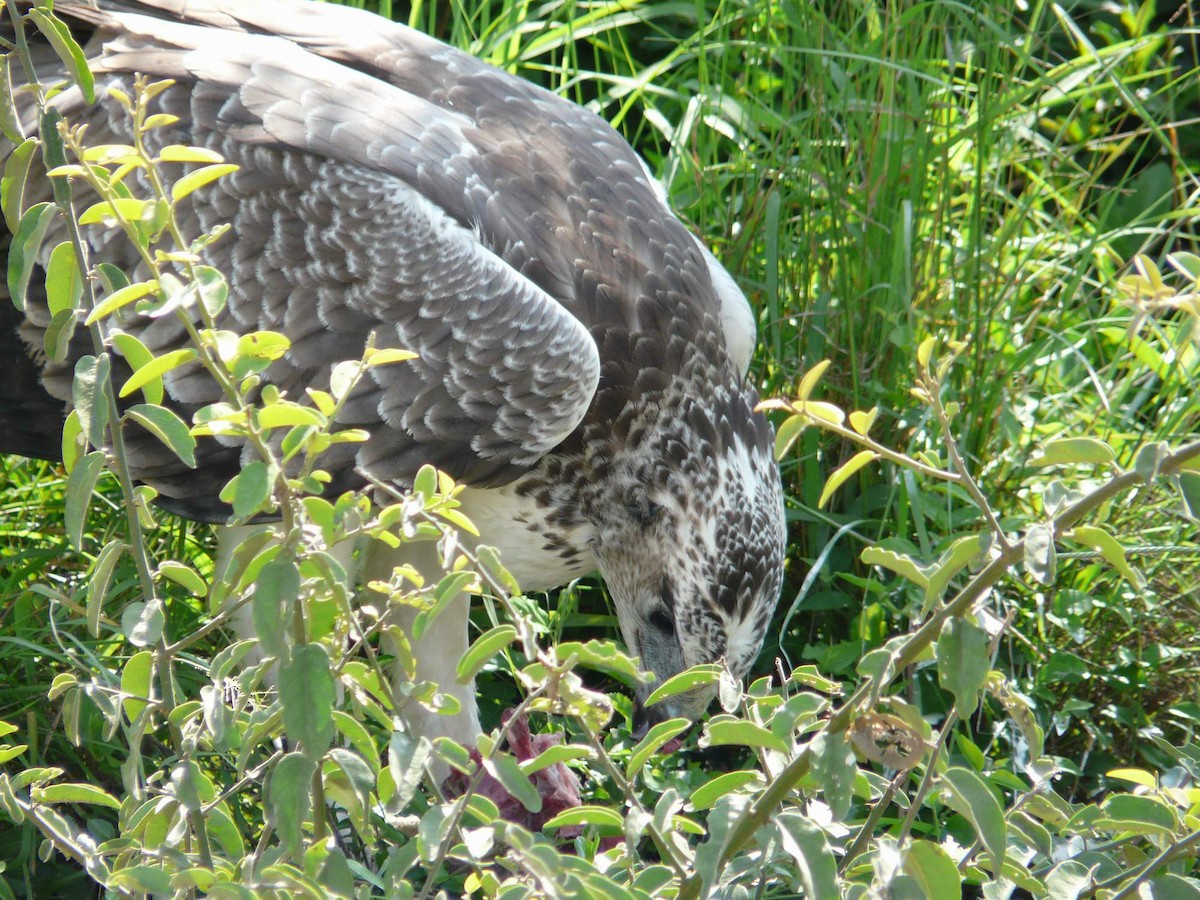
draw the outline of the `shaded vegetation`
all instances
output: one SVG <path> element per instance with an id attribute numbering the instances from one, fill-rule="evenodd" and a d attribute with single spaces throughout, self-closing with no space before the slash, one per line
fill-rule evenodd
<path id="1" fill-rule="evenodd" d="M 584 861 L 608 851 L 615 883 L 652 895 L 724 888 L 780 897 L 837 883 L 850 896 L 873 882 L 938 897 L 960 878 L 995 897 L 1020 887 L 1037 896 L 1078 878 L 1078 896 L 1112 896 L 1144 873 L 1164 892 L 1195 871 L 1200 577 L 1195 460 L 1159 478 L 1152 457 L 1200 439 L 1200 312 L 1196 207 L 1200 189 L 1200 34 L 1192 7 L 1128 3 L 862 3 L 422 4 L 381 10 L 592 108 L 622 131 L 662 177 L 676 208 L 731 269 L 759 314 L 760 345 L 752 374 L 767 397 L 812 399 L 870 416 L 869 438 L 906 459 L 872 459 L 822 503 L 827 478 L 863 449 L 796 405 L 773 412 L 792 440 L 782 459 L 792 540 L 784 595 L 755 674 L 803 673 L 733 699 L 743 730 L 710 728 L 675 754 L 648 757 L 625 786 L 595 755 L 576 764 L 587 788 L 583 803 L 618 813 L 618 827 L 596 812 L 571 848 Z M 116 676 L 135 653 L 121 616 L 140 588 L 130 557 L 116 566 L 99 628 L 88 631 L 88 578 L 98 554 L 124 527 L 119 487 L 102 479 L 78 552 L 65 539 L 66 477 L 58 466 L 4 459 L 0 510 L 0 718 L 19 727 L 23 766 L 59 765 L 66 781 L 95 785 L 122 799 L 130 747 L 97 688 L 46 699 L 56 676 L 69 671 Z M 348 841 L 386 893 L 407 852 L 413 883 L 496 894 L 505 878 L 539 890 L 569 869 L 586 882 L 599 871 L 535 852 L 506 830 L 509 870 L 466 852 L 445 869 L 399 818 L 378 817 Z M 601 585 L 583 581 L 551 598 L 534 596 L 476 610 L 480 632 L 514 615 L 545 643 L 617 635 Z M 970 605 L 969 627 L 889 673 L 877 652 L 938 614 L 997 548 L 995 522 L 1023 555 Z M 29 819 L 12 826 L 0 816 L 0 860 L 18 897 L 78 892 L 87 881 L 73 866 L 35 861 L 41 833 Z M 613 691 L 614 723 L 600 735 L 582 718 L 535 718 L 537 727 L 565 729 L 569 747 L 599 740 L 621 775 L 637 756 L 619 678 L 581 671 L 589 690 Z M 1086 523 L 1116 537 L 1129 572 L 1093 539 L 1035 541 L 1062 510 L 1124 471 L 1147 472 L 1144 483 L 1091 509 Z M 150 558 L 182 560 L 207 580 L 213 563 L 207 530 L 159 515 L 147 538 Z M 529 694 L 519 675 L 533 658 L 516 644 L 480 672 L 486 727 Z M 816 759 L 733 863 L 721 844 L 766 787 L 803 759 Z M 197 698 L 227 637 L 217 631 L 179 657 L 179 696 Z M 194 632 L 212 611 L 177 582 L 163 581 L 171 633 Z M 857 748 L 847 761 L 847 736 L 885 727 L 923 746 L 915 761 Z M 945 661 L 957 646 L 971 646 L 998 673 L 972 706 L 970 678 Z M 933 599 L 922 580 L 965 539 L 980 540 Z M 251 792 L 229 814 L 253 847 L 265 800 Z M 118 833 L 111 810 L 83 805 L 79 816 L 99 841 Z M 1007 831 L 969 815 L 982 790 L 1000 799 Z M 824 728 L 862 684 L 885 691 L 847 713 L 842 730 Z M 419 793 L 404 813 L 440 828 L 438 801 Z M 142 751 L 170 772 L 169 738 L 160 726 Z M 840 871 L 797 874 L 832 847 Z M 1098 441 L 1044 461 L 1055 438 Z M 329 890 L 343 883 L 325 862 L 308 873 Z M 832 361 L 817 387 L 799 381 L 820 360 Z M 1106 855 L 1083 853 L 1082 837 L 1115 844 Z M 625 856 L 600 840 L 633 833 Z M 939 340 L 926 364 L 917 349 L 929 335 Z M 918 471 L 913 460 L 958 478 Z"/>

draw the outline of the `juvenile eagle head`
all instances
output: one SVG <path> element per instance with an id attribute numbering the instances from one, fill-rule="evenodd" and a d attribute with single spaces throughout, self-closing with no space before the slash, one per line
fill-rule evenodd
<path id="1" fill-rule="evenodd" d="M 765 418 L 753 410 L 758 399 L 753 390 L 730 385 L 701 396 L 685 396 L 661 406 L 635 450 L 623 457 L 610 476 L 594 542 L 596 558 L 614 601 L 626 646 L 656 678 L 638 689 L 639 712 L 653 722 L 678 715 L 695 719 L 707 708 L 715 690 L 701 688 L 644 709 L 644 700 L 660 682 L 696 664 L 724 661 L 737 678 L 745 675 L 757 656 L 780 593 L 784 553 L 784 521 L 779 472 L 772 453 L 774 432 Z"/>

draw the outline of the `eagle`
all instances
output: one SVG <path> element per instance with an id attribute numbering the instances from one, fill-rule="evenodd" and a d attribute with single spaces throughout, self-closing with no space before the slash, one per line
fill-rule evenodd
<path id="1" fill-rule="evenodd" d="M 52 101 L 71 123 L 87 123 L 90 143 L 130 143 L 129 117 L 102 89 L 132 90 L 134 73 L 175 81 L 155 102 L 174 122 L 147 134 L 153 149 L 174 144 L 207 148 L 239 167 L 180 205 L 183 232 L 195 236 L 227 223 L 231 230 L 203 250 L 204 261 L 227 275 L 229 295 L 216 327 L 236 333 L 267 330 L 285 334 L 291 347 L 263 373 L 264 381 L 292 398 L 329 386 L 334 364 L 361 357 L 367 344 L 415 352 L 410 362 L 372 368 L 338 413 L 337 426 L 365 431 L 363 443 L 335 445 L 321 460 L 332 494 L 380 482 L 403 487 L 428 463 L 464 484 L 463 509 L 524 590 L 544 591 L 598 570 L 614 602 L 623 640 L 656 680 L 637 689 L 640 704 L 654 685 L 695 664 L 724 661 L 735 676 L 744 677 L 759 652 L 781 589 L 785 515 L 771 427 L 747 374 L 755 338 L 755 316 L 732 277 L 674 213 L 643 159 L 597 114 L 424 34 L 363 11 L 293 0 L 60 0 L 54 13 L 82 29 L 101 101 L 89 106 L 75 87 Z M 61 361 L 40 352 L 52 319 L 36 275 L 23 309 L 0 302 L 0 350 L 11 363 L 0 377 L 0 451 L 55 459 L 75 360 L 94 349 L 81 328 Z M 239 441 L 201 438 L 194 467 L 186 466 L 151 435 L 128 425 L 126 439 L 133 476 L 156 490 L 162 507 L 195 521 L 226 522 L 230 515 L 220 490 L 252 456 Z M 468 645 L 467 598 L 460 598 L 414 646 L 418 678 L 437 682 L 462 704 L 457 716 L 410 710 L 410 728 L 472 743 L 480 728 L 473 683 L 456 683 L 454 665 Z M 174 315 L 151 317 L 126 307 L 114 323 L 158 355 L 186 345 L 187 325 Z M 214 382 L 195 364 L 165 375 L 166 403 L 186 420 L 221 397 Z M 88 228 L 91 256 L 147 278 L 138 256 L 111 232 Z M 703 687 L 650 708 L 653 718 L 702 715 L 713 694 Z M 384 576 L 405 559 L 378 541 L 365 552 L 364 572 Z M 51 197 L 45 178 L 29 185 L 25 201 Z"/>

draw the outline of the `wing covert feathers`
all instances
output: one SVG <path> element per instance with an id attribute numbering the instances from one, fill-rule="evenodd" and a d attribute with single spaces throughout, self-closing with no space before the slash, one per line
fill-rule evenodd
<path id="1" fill-rule="evenodd" d="M 293 349 L 266 372 L 269 380 L 296 397 L 307 387 L 325 388 L 334 363 L 359 357 L 366 342 L 414 350 L 419 360 L 374 369 L 347 402 L 340 424 L 369 430 L 370 441 L 325 461 L 337 489 L 356 486 L 355 465 L 381 478 L 403 480 L 428 461 L 478 486 L 506 483 L 526 472 L 623 393 L 665 382 L 699 345 L 743 371 L 753 340 L 753 319 L 732 281 L 668 209 L 633 150 L 596 115 L 416 32 L 358 11 L 291 0 L 148 0 L 144 2 L 59 0 L 55 11 L 98 29 L 88 49 L 101 82 L 127 83 L 134 71 L 178 81 L 159 101 L 179 122 L 153 133 L 155 141 L 209 146 L 241 170 L 197 193 L 182 226 L 192 235 L 228 221 L 233 231 L 205 253 L 230 279 L 230 304 L 218 325 L 238 332 L 265 328 L 287 334 Z M 177 509 L 198 518 L 223 518 L 215 494 L 240 463 L 240 449 L 208 441 L 197 472 L 183 470 L 149 440 L 134 443 L 139 471 Z M 128 141 L 124 120 L 103 103 L 87 109 L 72 90 L 57 101 L 76 121 L 88 120 L 92 141 Z M 197 370 L 180 369 L 167 378 L 169 395 L 183 416 L 219 398 Z M 148 321 L 131 314 L 118 323 L 158 353 L 182 344 L 185 329 L 169 317 Z M 70 373 L 48 366 L 42 379 L 51 393 L 65 401 Z M 137 261 L 96 235 L 98 257 L 132 268 Z"/>

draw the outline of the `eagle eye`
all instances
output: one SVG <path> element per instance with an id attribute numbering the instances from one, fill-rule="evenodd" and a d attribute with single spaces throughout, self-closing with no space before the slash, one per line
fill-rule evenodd
<path id="1" fill-rule="evenodd" d="M 652 627 L 663 635 L 674 638 L 675 634 L 675 624 L 673 620 L 666 610 L 660 608 L 654 610 L 649 617 L 649 622 Z"/>
<path id="2" fill-rule="evenodd" d="M 661 506 L 652 501 L 647 491 L 639 487 L 634 491 L 627 504 L 628 511 L 632 519 L 641 527 L 648 527 L 658 520 L 662 510 Z"/>

